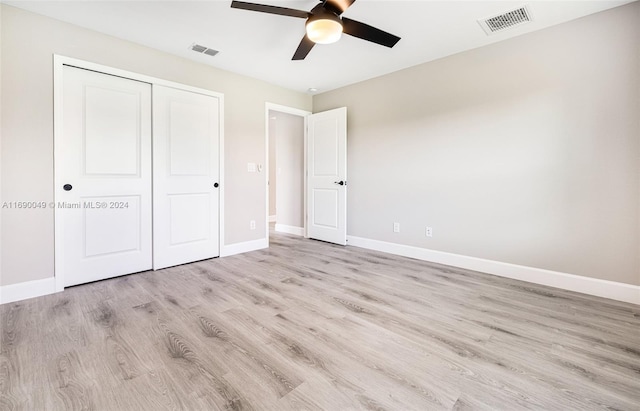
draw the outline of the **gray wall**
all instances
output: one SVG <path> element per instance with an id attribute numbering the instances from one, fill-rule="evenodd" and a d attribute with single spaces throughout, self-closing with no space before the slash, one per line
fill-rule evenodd
<path id="1" fill-rule="evenodd" d="M 274 122 L 276 150 L 276 192 L 277 224 L 282 224 L 294 227 L 303 227 L 304 209 L 304 117 L 280 112 L 274 112 L 277 118 Z"/>
<path id="2" fill-rule="evenodd" d="M 350 235 L 580 275 L 640 285 L 640 7 L 637 2 L 588 17 L 315 96 L 313 102 L 314 113 L 346 105 L 349 111 L 348 132 L 349 194 L 348 231 Z M 433 226 L 433 238 L 425 237 L 425 226 Z M 393 233 L 393 222 L 401 223 L 401 233 Z"/>
<path id="3" fill-rule="evenodd" d="M 311 97 L 262 82 L 177 57 L 152 49 L 5 5 L 1 5 L 1 85 L 2 151 L 1 155 L 2 201 L 53 201 L 53 54 L 59 54 L 223 93 L 225 97 L 225 245 L 266 237 L 264 173 L 247 173 L 247 162 L 263 164 L 265 156 L 265 101 L 306 110 L 311 109 Z M 4 209 L 2 213 L 2 261 L 0 285 L 53 277 L 53 210 L 22 211 Z M 249 229 L 249 220 L 256 220 L 258 226 L 254 232 Z"/>

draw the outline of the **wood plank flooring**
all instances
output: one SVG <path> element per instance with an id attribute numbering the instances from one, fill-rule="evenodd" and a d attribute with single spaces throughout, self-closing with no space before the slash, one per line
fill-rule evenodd
<path id="1" fill-rule="evenodd" d="M 0 410 L 522 410 L 640 410 L 640 307 L 430 263 L 349 247 L 343 247 L 281 234 L 272 236 L 270 249 L 73 287 L 62 293 L 0 306 L 1 324 L 0 374 Z"/>

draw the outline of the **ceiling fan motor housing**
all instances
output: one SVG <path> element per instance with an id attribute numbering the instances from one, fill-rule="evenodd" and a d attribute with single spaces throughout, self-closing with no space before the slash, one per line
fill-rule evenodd
<path id="1" fill-rule="evenodd" d="M 322 44 L 328 44 L 333 43 L 339 40 L 343 31 L 343 23 L 339 15 L 320 4 L 310 11 L 311 15 L 306 22 L 305 27 L 308 38 L 315 43 Z"/>

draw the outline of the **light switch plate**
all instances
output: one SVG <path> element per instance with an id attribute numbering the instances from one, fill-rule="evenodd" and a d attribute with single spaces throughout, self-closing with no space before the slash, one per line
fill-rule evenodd
<path id="1" fill-rule="evenodd" d="M 257 163 L 248 163 L 247 166 L 247 171 L 250 172 L 256 172 L 257 167 L 256 164 Z"/>

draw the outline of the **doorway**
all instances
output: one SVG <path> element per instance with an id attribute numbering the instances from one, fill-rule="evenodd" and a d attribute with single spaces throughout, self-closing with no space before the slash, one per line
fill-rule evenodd
<path id="1" fill-rule="evenodd" d="M 305 165 L 305 153 L 306 149 L 305 140 L 306 116 L 311 113 L 301 110 L 267 103 L 266 107 L 268 172 L 266 173 L 267 183 L 267 211 L 268 231 L 272 230 L 301 236 L 305 236 Z"/>

